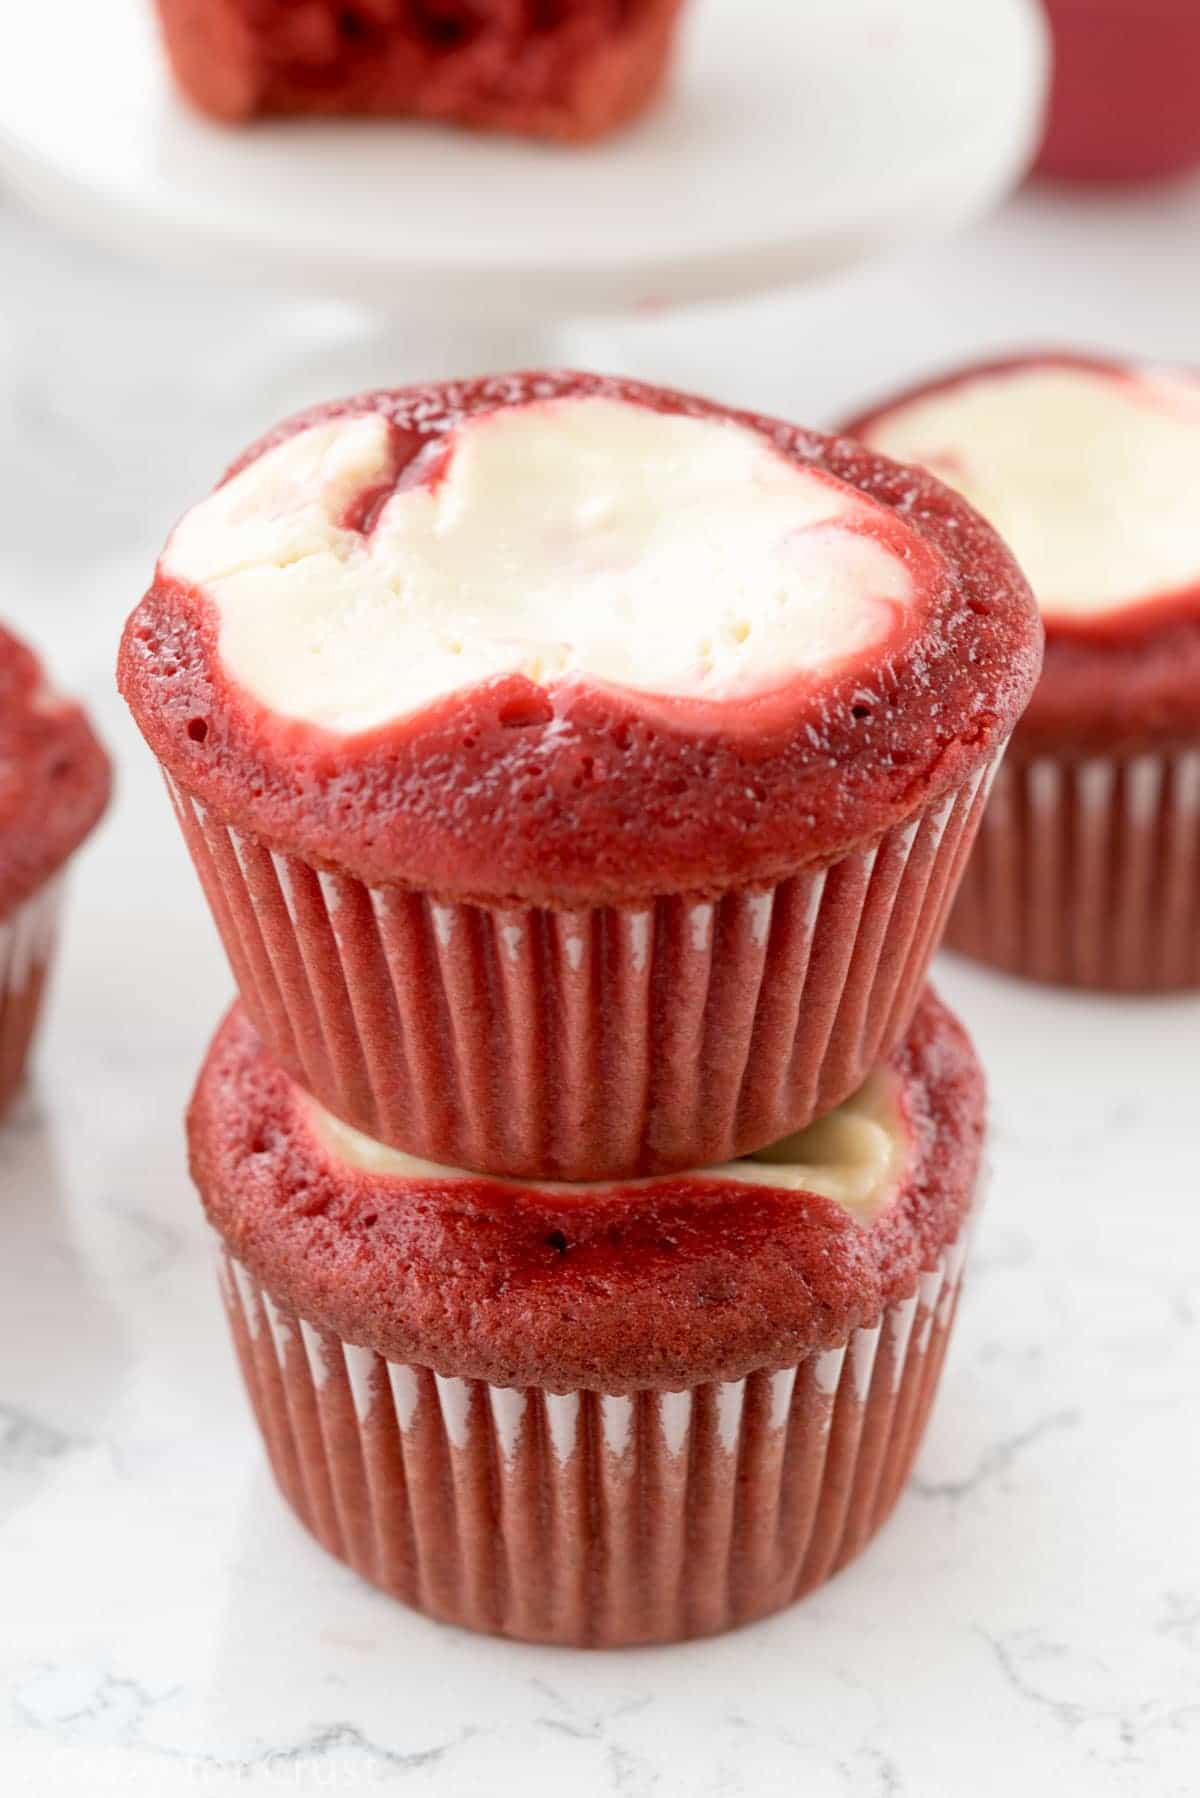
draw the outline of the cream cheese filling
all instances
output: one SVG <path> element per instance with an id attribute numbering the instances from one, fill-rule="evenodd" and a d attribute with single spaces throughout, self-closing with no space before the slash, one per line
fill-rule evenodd
<path id="1" fill-rule="evenodd" d="M 826 1116 L 753 1156 L 691 1172 L 687 1177 L 815 1194 L 833 1200 L 861 1225 L 869 1225 L 889 1206 L 898 1192 L 908 1159 L 910 1139 L 900 1103 L 898 1079 L 890 1069 L 876 1069 L 856 1094 Z M 382 1144 L 337 1119 L 306 1094 L 296 1096 L 313 1135 L 330 1158 L 372 1176 L 411 1181 L 479 1181 L 562 1195 L 618 1191 L 631 1194 L 673 1177 L 662 1175 L 627 1181 L 576 1182 L 518 1181 L 442 1166 Z"/>
<path id="2" fill-rule="evenodd" d="M 384 725 L 483 680 L 519 673 L 542 685 L 578 678 L 668 697 L 736 701 L 836 665 L 885 641 L 916 598 L 903 526 L 892 513 L 831 475 L 794 463 L 758 433 L 731 421 L 664 414 L 638 404 L 598 396 L 530 402 L 468 418 L 397 485 L 390 425 L 376 412 L 334 418 L 303 430 L 260 456 L 185 516 L 168 540 L 159 571 L 204 592 L 216 610 L 221 662 L 246 691 L 279 714 L 348 735 Z M 351 510 L 375 490 L 381 494 L 377 516 L 354 519 Z"/>
<path id="3" fill-rule="evenodd" d="M 1200 584 L 1200 381 L 1176 373 L 1033 363 L 970 377 L 899 406 L 876 419 L 862 435 L 870 446 L 897 460 L 923 464 L 966 498 L 1001 533 L 1021 565 L 1048 620 L 1101 615 Z"/>

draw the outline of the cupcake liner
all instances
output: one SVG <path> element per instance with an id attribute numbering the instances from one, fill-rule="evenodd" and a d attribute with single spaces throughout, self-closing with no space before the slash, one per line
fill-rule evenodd
<path id="1" fill-rule="evenodd" d="M 20 1084 L 36 1027 L 56 938 L 61 901 L 62 881 L 55 877 L 0 922 L 0 1115 L 4 1112 Z"/>
<path id="2" fill-rule="evenodd" d="M 600 1179 L 713 1164 L 754 1152 L 832 1109 L 856 1089 L 907 1028 L 983 808 L 990 770 L 985 767 L 920 818 L 887 832 L 875 846 L 765 890 L 738 889 L 702 903 L 673 894 L 641 908 L 490 909 L 329 874 L 228 827 L 170 780 L 173 801 L 251 1019 L 277 1060 L 329 1110 L 371 1137 L 438 1163 L 527 1178 Z"/>
<path id="3" fill-rule="evenodd" d="M 505 1636 L 579 1646 L 614 1646 L 678 1640 L 729 1629 L 784 1607 L 832 1575 L 861 1551 L 891 1511 L 908 1475 L 927 1420 L 955 1314 L 967 1242 L 965 1229 L 907 1296 L 836 1348 L 812 1353 L 797 1365 L 679 1391 L 644 1391 L 629 1395 L 505 1388 L 396 1364 L 297 1318 L 265 1292 L 221 1243 L 217 1250 L 222 1289 L 243 1375 L 277 1482 L 292 1509 L 326 1549 L 398 1599 L 441 1620 Z"/>
<path id="4" fill-rule="evenodd" d="M 1002 766 L 946 932 L 948 946 L 1014 973 L 1049 982 L 1110 990 L 1171 990 L 1200 984 L 1200 749 L 1075 762 L 1046 757 Z"/>

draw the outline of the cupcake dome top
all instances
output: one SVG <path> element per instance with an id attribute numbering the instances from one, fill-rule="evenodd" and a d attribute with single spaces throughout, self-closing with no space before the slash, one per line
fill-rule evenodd
<path id="1" fill-rule="evenodd" d="M 26 899 L 63 864 L 97 822 L 108 800 L 111 780 L 109 761 L 80 706 L 50 688 L 36 654 L 8 630 L 0 625 L 0 918 Z"/>
<path id="2" fill-rule="evenodd" d="M 474 413 L 409 461 L 394 425 L 381 411 L 336 416 L 297 432 L 252 461 L 181 521 L 160 559 L 161 576 L 197 590 L 213 607 L 222 666 L 247 694 L 276 714 L 346 736 L 403 724 L 430 706 L 489 680 L 518 677 L 549 693 L 566 684 L 602 685 L 651 700 L 695 701 L 720 713 L 782 692 L 793 682 L 898 648 L 920 627 L 943 563 L 899 516 L 825 473 L 784 456 L 760 434 L 720 417 L 694 417 L 584 393 Z"/>
<path id="3" fill-rule="evenodd" d="M 121 685 L 158 757 L 225 820 L 365 880 L 416 884 L 455 897 L 570 904 L 774 878 L 838 853 L 954 787 L 1004 739 L 1036 676 L 1040 628 L 1021 575 L 991 532 L 934 481 L 844 443 L 642 385 L 569 374 L 528 376 L 364 396 L 301 416 L 256 445 L 175 529 L 122 645 Z"/>
<path id="4" fill-rule="evenodd" d="M 1032 584 L 1047 627 L 1046 673 L 1021 732 L 1110 736 L 1194 730 L 1200 721 L 1200 384 L 1195 373 L 1054 352 L 1040 352 L 960 369 L 884 404 L 851 424 L 849 430 L 879 452 L 921 463 L 960 492 L 1001 532 Z"/>
<path id="5" fill-rule="evenodd" d="M 781 1150 L 782 1167 L 763 1159 L 675 1176 L 578 1186 L 500 1180 L 392 1157 L 329 1120 L 271 1059 L 239 1006 L 226 1016 L 202 1072 L 188 1117 L 191 1165 L 208 1214 L 230 1251 L 279 1302 L 344 1339 L 394 1359 L 499 1384 L 616 1390 L 744 1375 L 760 1367 L 783 1366 L 876 1320 L 885 1306 L 915 1289 L 918 1276 L 956 1236 L 973 1197 L 983 1131 L 983 1077 L 968 1038 L 952 1015 L 927 992 L 905 1037 L 860 1105 L 849 1140 L 817 1134 Z M 871 1192 L 867 1203 L 846 1195 L 856 1162 Z"/>

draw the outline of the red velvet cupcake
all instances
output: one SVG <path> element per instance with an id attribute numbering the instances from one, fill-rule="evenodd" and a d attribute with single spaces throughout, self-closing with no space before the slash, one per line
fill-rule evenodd
<path id="1" fill-rule="evenodd" d="M 726 1160 L 781 1137 L 840 1103 L 904 1032 L 973 836 L 990 773 L 1038 672 L 1041 631 L 1027 586 L 996 536 L 942 485 L 851 445 L 637 384 L 559 373 L 369 395 L 295 419 L 252 449 L 174 532 L 121 647 L 121 687 L 166 774 L 250 1015 L 282 1065 L 329 1109 L 373 1137 L 445 1164 L 540 1178 L 620 1177 Z"/>
<path id="2" fill-rule="evenodd" d="M 64 865 L 104 811 L 110 788 L 109 762 L 80 708 L 51 691 L 34 654 L 14 636 L 0 626 L 0 1115 L 7 1107 L 20 1083 L 35 1028 L 56 938 Z"/>
<path id="3" fill-rule="evenodd" d="M 743 1624 L 788 1604 L 853 1559 L 887 1517 L 905 1482 L 929 1412 L 953 1320 L 978 1172 L 984 1107 L 981 1071 L 961 1026 L 927 993 L 904 1041 L 845 1107 L 756 1161 L 616 1186 L 515 1185 L 418 1162 L 348 1131 L 280 1073 L 239 1006 L 227 1017 L 208 1056 L 188 1118 L 192 1169 L 217 1237 L 224 1295 L 243 1374 L 276 1478 L 287 1501 L 325 1547 L 397 1597 L 447 1622 L 528 1639 L 602 1646 L 681 1639 Z"/>
<path id="4" fill-rule="evenodd" d="M 174 76 L 190 101 L 205 113 L 228 123 L 275 115 L 409 116 L 572 142 L 594 139 L 636 116 L 654 99 L 666 76 L 681 0 L 350 0 L 157 0 Z"/>
<path id="5" fill-rule="evenodd" d="M 1037 354 L 966 368 L 881 406 L 849 427 L 874 449 L 922 461 L 971 500 L 1006 538 L 1034 585 L 1048 629 L 1044 675 L 1001 769 L 949 928 L 947 942 L 966 953 L 1034 978 L 1094 988 L 1162 990 L 1200 985 L 1200 426 L 1200 380 L 1193 373 L 1062 354 Z"/>

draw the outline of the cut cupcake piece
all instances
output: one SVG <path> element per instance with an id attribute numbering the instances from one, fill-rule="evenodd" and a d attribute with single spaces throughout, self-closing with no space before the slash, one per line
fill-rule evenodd
<path id="1" fill-rule="evenodd" d="M 279 1072 L 240 1007 L 228 1016 L 212 1047 L 188 1117 L 193 1173 L 217 1237 L 226 1304 L 248 1390 L 282 1494 L 326 1548 L 399 1598 L 447 1621 L 518 1637 L 603 1646 L 676 1639 L 729 1628 L 789 1604 L 859 1553 L 895 1504 L 921 1439 L 953 1319 L 977 1180 L 983 1124 L 983 1078 L 962 1027 L 927 994 L 905 1038 L 859 1100 L 766 1160 L 651 1180 L 585 1187 L 505 1182 L 418 1163 L 352 1136 Z"/>
<path id="2" fill-rule="evenodd" d="M 636 116 L 651 102 L 665 79 L 682 0 L 349 0 L 157 0 L 174 76 L 193 105 L 227 123 L 274 115 L 411 116 L 538 137 L 582 141 L 598 137 Z"/>
<path id="3" fill-rule="evenodd" d="M 1062 354 L 1035 354 L 967 368 L 906 394 L 854 422 L 849 428 L 874 448 L 924 462 L 980 509 L 1006 538 L 1033 584 L 1048 628 L 1044 674 L 1000 774 L 948 931 L 951 945 L 1021 974 L 1083 986 L 1153 990 L 1200 984 L 1200 521 L 1194 501 L 1200 479 L 1200 379 L 1188 372 Z"/>
<path id="4" fill-rule="evenodd" d="M 0 1116 L 9 1105 L 21 1081 L 36 1027 L 55 942 L 65 864 L 104 811 L 110 788 L 109 762 L 80 707 L 52 691 L 32 650 L 0 626 Z"/>
<path id="5" fill-rule="evenodd" d="M 121 649 L 122 689 L 163 768 L 248 1008 L 273 1050 L 324 1106 L 368 1135 L 435 1161 L 530 1177 L 603 1179 L 731 1159 L 800 1128 L 847 1097 L 905 1029 L 974 832 L 988 776 L 1038 672 L 1041 630 L 1027 586 L 995 535 L 941 485 L 849 445 L 641 385 L 558 373 L 367 396 L 301 417 L 256 446 L 175 530 Z"/>

